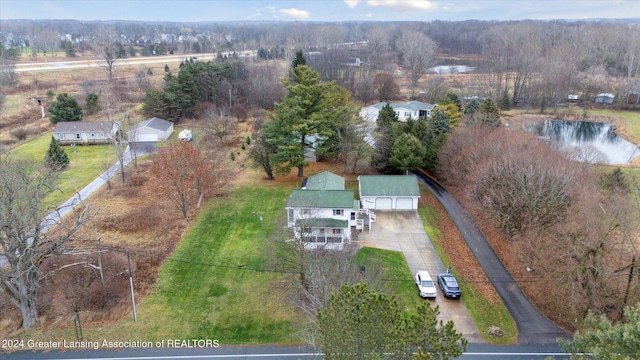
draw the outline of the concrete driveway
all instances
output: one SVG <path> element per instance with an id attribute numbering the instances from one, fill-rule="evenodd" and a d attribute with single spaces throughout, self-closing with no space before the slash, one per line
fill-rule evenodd
<path id="1" fill-rule="evenodd" d="M 423 227 L 417 211 L 376 211 L 376 221 L 373 225 L 370 232 L 365 231 L 357 235 L 361 246 L 369 247 L 402 252 L 412 273 L 407 274 L 407 279 L 412 280 L 414 274 L 420 270 L 428 270 L 435 280 L 437 274 L 446 271 Z M 450 320 L 454 322 L 456 330 L 464 335 L 469 342 L 480 343 L 485 342 L 480 335 L 477 327 L 471 318 L 466 308 L 460 300 L 454 300 L 446 299 L 438 286 L 438 294 L 435 300 L 424 300 L 436 302 L 440 309 L 440 319 L 446 322 Z M 416 288 L 415 297 L 419 296 Z"/>

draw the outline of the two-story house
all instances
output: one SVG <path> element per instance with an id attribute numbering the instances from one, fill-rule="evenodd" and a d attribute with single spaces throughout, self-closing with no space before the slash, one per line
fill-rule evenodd
<path id="1" fill-rule="evenodd" d="M 345 179 L 330 172 L 326 171 L 319 174 L 311 176 L 305 180 L 301 188 L 293 190 L 287 202 L 287 226 L 293 229 L 294 236 L 308 244 L 309 248 L 324 246 L 335 248 L 340 248 L 345 244 L 351 243 L 352 238 L 352 230 L 363 230 L 365 225 L 370 226 L 375 220 L 375 215 L 372 211 L 360 209 L 359 201 L 355 200 L 353 190 L 345 190 Z"/>

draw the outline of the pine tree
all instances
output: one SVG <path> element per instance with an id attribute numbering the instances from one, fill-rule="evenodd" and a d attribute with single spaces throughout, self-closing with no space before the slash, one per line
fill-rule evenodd
<path id="1" fill-rule="evenodd" d="M 297 71 L 298 66 L 305 65 L 306 65 L 306 59 L 303 54 L 302 50 L 297 50 L 295 54 L 295 57 L 292 62 L 291 67 L 295 76 L 291 76 L 293 82 L 294 79 L 295 81 L 295 77 L 299 76 L 298 69 Z"/>
<path id="2" fill-rule="evenodd" d="M 49 111 L 51 115 L 50 121 L 55 124 L 61 121 L 82 121 L 83 116 L 81 107 L 75 99 L 67 93 L 63 93 L 56 96 L 56 100 L 52 102 Z"/>
<path id="3" fill-rule="evenodd" d="M 101 110 L 101 107 L 99 103 L 98 95 L 94 93 L 89 93 L 86 97 L 85 99 L 86 103 L 87 114 L 90 115 L 94 114 Z"/>
<path id="4" fill-rule="evenodd" d="M 67 154 L 52 136 L 49 148 L 45 156 L 45 165 L 50 169 L 58 171 L 63 169 L 67 167 L 69 163 L 69 159 Z"/>
<path id="5" fill-rule="evenodd" d="M 372 165 L 377 169 L 383 172 L 391 172 L 394 170 L 389 168 L 389 159 L 391 152 L 394 137 L 393 128 L 398 122 L 398 116 L 388 103 L 384 105 L 379 113 L 376 121 L 377 125 L 374 136 L 376 142 L 375 147 L 375 152 L 372 161 Z"/>
<path id="6" fill-rule="evenodd" d="M 507 91 L 505 88 L 501 102 L 501 109 L 502 111 L 506 111 L 511 110 L 511 102 Z"/>

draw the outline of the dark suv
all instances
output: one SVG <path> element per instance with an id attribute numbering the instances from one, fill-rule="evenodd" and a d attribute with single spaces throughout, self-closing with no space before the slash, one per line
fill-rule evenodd
<path id="1" fill-rule="evenodd" d="M 461 291 L 456 279 L 452 274 L 448 273 L 443 273 L 438 275 L 437 276 L 437 281 L 445 297 L 452 298 L 461 298 Z"/>

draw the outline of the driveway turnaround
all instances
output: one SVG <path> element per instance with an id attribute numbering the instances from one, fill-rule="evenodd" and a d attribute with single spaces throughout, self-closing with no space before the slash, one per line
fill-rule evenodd
<path id="1" fill-rule="evenodd" d="M 430 178 L 420 173 L 416 173 L 419 179 L 436 197 L 440 201 L 478 261 L 516 323 L 518 331 L 518 343 L 523 344 L 555 344 L 559 337 L 568 337 L 567 333 L 552 323 L 539 312 L 529 301 L 511 275 L 502 263 L 478 228 L 459 202 L 450 195 L 446 189 Z"/>
<path id="2" fill-rule="evenodd" d="M 373 225 L 370 232 L 365 231 L 359 234 L 359 242 L 361 246 L 402 252 L 411 271 L 407 276 L 407 281 L 413 281 L 413 274 L 421 270 L 428 270 L 435 281 L 436 274 L 446 271 L 432 244 L 425 231 L 417 211 L 376 211 L 376 221 Z M 449 319 L 454 322 L 456 330 L 464 335 L 469 342 L 478 343 L 484 343 L 478 329 L 464 305 L 461 301 L 464 301 L 464 293 L 461 300 L 446 299 L 438 287 L 438 294 L 435 300 L 428 300 L 439 306 L 440 310 L 439 319 L 446 323 Z M 417 286 L 415 296 L 419 297 Z"/>

